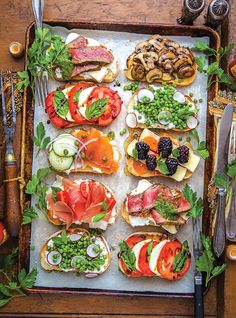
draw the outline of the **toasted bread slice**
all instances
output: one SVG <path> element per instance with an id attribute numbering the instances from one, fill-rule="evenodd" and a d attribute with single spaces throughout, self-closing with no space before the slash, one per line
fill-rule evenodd
<path id="1" fill-rule="evenodd" d="M 62 231 L 58 231 L 49 237 L 47 241 L 44 244 L 42 248 L 40 253 L 41 265 L 45 270 L 50 271 L 66 271 L 54 265 L 50 265 L 47 261 L 47 247 L 50 240 L 54 237 L 60 236 L 60 235 Z M 95 235 L 96 239 L 98 239 L 100 244 L 103 246 L 104 250 L 104 254 L 106 257 L 106 262 L 101 272 L 96 271 L 90 272 L 85 272 L 85 275 L 89 273 L 97 274 L 101 274 L 105 272 L 108 268 L 110 264 L 110 260 L 111 260 L 109 247 L 105 239 L 102 235 Z M 66 231 L 67 236 L 71 235 L 72 234 L 84 234 L 88 237 L 90 237 L 90 233 L 85 229 L 81 228 L 71 228 Z M 72 268 L 68 271 L 77 272 L 76 268 Z"/>

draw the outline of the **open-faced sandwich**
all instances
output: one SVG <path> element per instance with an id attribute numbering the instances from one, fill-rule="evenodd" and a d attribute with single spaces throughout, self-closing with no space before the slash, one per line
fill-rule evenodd
<path id="1" fill-rule="evenodd" d="M 75 272 L 79 274 L 85 274 L 86 277 L 91 278 L 96 277 L 100 274 L 104 273 L 108 268 L 110 264 L 110 253 L 108 245 L 104 237 L 97 234 L 92 235 L 90 232 L 82 228 L 74 228 L 72 229 L 59 231 L 50 236 L 43 246 L 40 253 L 41 261 L 41 266 L 48 271 L 52 271 Z"/>
<path id="2" fill-rule="evenodd" d="M 111 82 L 115 79 L 118 74 L 119 70 L 118 61 L 114 56 L 112 51 L 103 44 L 102 44 L 96 40 L 83 36 L 73 32 L 68 35 L 65 41 L 65 44 L 67 48 L 72 60 L 73 66 L 70 76 L 65 78 L 63 75 L 63 65 L 58 64 L 53 66 L 53 76 L 55 80 L 60 81 L 70 80 L 83 81 L 92 81 L 100 83 L 103 82 Z"/>
<path id="3" fill-rule="evenodd" d="M 94 128 L 87 129 L 89 130 L 79 129 L 74 130 L 69 133 L 64 133 L 60 134 L 48 144 L 48 159 L 51 166 L 54 170 L 61 172 L 65 172 L 68 174 L 72 172 L 85 172 L 111 174 L 117 171 L 119 167 L 119 162 L 121 158 L 121 154 L 118 150 L 114 141 L 109 139 L 107 135 Z"/>
<path id="4" fill-rule="evenodd" d="M 87 223 L 90 228 L 99 228 L 106 231 L 108 224 L 113 224 L 117 216 L 117 209 L 116 200 L 111 190 L 103 184 L 94 180 L 82 180 L 82 179 L 73 181 L 57 175 L 56 180 L 46 193 L 47 216 L 50 222 L 56 225 L 66 225 L 67 229 L 72 224 L 78 224 Z"/>
<path id="5" fill-rule="evenodd" d="M 75 84 L 68 84 L 61 86 L 56 90 L 50 92 L 45 101 L 46 110 L 51 122 L 56 128 L 61 129 L 68 127 L 71 127 L 83 124 L 89 124 L 101 126 L 107 126 L 118 116 L 121 110 L 122 102 L 120 96 L 114 91 L 108 87 L 100 86 L 90 82 L 82 82 Z"/>
<path id="6" fill-rule="evenodd" d="M 191 205 L 180 190 L 176 188 L 171 188 L 166 185 L 159 183 L 151 183 L 147 180 L 140 180 L 136 188 L 127 194 L 126 198 L 122 206 L 122 214 L 125 220 L 133 227 L 150 225 L 161 227 L 170 233 L 175 234 L 178 230 L 181 227 L 185 224 L 188 218 L 188 212 L 191 208 Z"/>
<path id="7" fill-rule="evenodd" d="M 170 134 L 159 132 L 158 134 L 151 131 L 146 128 L 142 131 L 138 130 L 132 131 L 126 141 L 124 146 L 126 154 L 127 171 L 135 176 L 144 177 L 149 177 L 160 176 L 169 177 L 179 182 L 190 177 L 197 167 L 201 158 L 194 154 L 190 143 L 186 142 L 182 145 L 181 145 L 176 137 Z"/>
<path id="8" fill-rule="evenodd" d="M 166 85 L 158 86 L 151 85 L 141 89 L 134 94 L 131 98 L 128 105 L 128 113 L 126 117 L 126 124 L 131 128 L 154 128 L 177 131 L 188 131 L 195 128 L 198 124 L 197 113 L 197 107 L 190 97 L 178 91 L 171 85 Z"/>
<path id="9" fill-rule="evenodd" d="M 150 83 L 159 82 L 175 83 L 179 86 L 186 86 L 192 83 L 196 77 L 197 67 L 193 54 L 189 48 L 181 46 L 175 41 L 156 34 L 152 36 L 147 40 L 136 45 L 135 50 L 127 59 L 127 68 L 125 72 L 127 78 L 131 80 L 141 81 Z"/>
<path id="10" fill-rule="evenodd" d="M 182 243 L 177 240 L 170 240 L 166 235 L 156 232 L 138 232 L 130 235 L 127 239 L 120 243 L 120 251 L 118 255 L 119 261 L 119 268 L 127 277 L 156 276 L 170 280 L 180 280 L 188 272 L 191 262 L 191 256 L 187 240 Z"/>

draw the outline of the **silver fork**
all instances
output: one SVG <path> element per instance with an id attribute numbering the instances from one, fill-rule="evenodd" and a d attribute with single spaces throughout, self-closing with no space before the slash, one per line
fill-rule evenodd
<path id="1" fill-rule="evenodd" d="M 46 97 L 48 94 L 48 74 L 45 70 L 41 76 L 41 71 L 39 67 L 38 68 L 38 75 L 35 79 L 35 91 L 37 99 L 39 102 L 40 106 L 44 107 L 45 105 L 45 101 Z M 36 28 L 42 28 L 42 22 L 44 6 L 44 0 L 32 0 L 32 5 L 35 18 L 36 26 Z"/>
<path id="2" fill-rule="evenodd" d="M 236 178 L 233 179 L 231 186 L 232 191 L 232 195 L 229 213 L 227 217 L 226 224 L 226 237 L 227 239 L 232 241 L 236 241 L 236 198 L 235 194 L 236 188 Z M 236 160 L 236 122 L 233 122 L 231 128 L 229 143 L 228 158 L 228 164 L 232 162 L 232 160 Z"/>
<path id="3" fill-rule="evenodd" d="M 16 237 L 19 232 L 21 213 L 20 208 L 18 179 L 19 181 L 17 166 L 17 162 L 14 154 L 13 143 L 16 125 L 16 114 L 14 94 L 14 85 L 11 71 L 6 74 L 10 76 L 11 86 L 12 115 L 12 120 L 11 127 L 7 127 L 7 111 L 5 103 L 4 91 L 3 80 L 3 74 L 1 71 L 0 76 L 0 85 L 2 105 L 3 127 L 4 127 L 5 141 L 6 146 L 4 166 L 5 166 L 5 194 L 6 198 L 5 205 L 5 216 L 7 228 L 10 235 Z"/>

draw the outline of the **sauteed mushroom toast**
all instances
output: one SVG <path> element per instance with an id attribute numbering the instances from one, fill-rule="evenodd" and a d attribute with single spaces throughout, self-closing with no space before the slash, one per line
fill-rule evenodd
<path id="1" fill-rule="evenodd" d="M 186 86 L 192 83 L 196 76 L 197 66 L 193 54 L 189 48 L 181 46 L 175 41 L 168 39 L 157 34 L 152 36 L 147 40 L 136 45 L 135 50 L 128 58 L 127 62 L 126 77 L 131 80 L 144 81 L 149 83 L 160 82 L 164 82 L 175 83 L 180 86 Z"/>

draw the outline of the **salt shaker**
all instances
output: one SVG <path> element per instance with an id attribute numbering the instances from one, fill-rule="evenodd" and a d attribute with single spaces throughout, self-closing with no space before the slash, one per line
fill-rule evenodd
<path id="1" fill-rule="evenodd" d="M 192 25 L 194 20 L 200 15 L 203 10 L 205 6 L 205 0 L 184 0 L 183 6 L 182 9 L 182 16 L 176 19 L 179 24 Z"/>
<path id="2" fill-rule="evenodd" d="M 208 9 L 206 15 L 206 25 L 211 27 L 213 28 L 217 28 L 221 23 L 222 25 L 223 20 L 228 16 L 230 8 L 229 3 L 225 0 L 214 0 L 209 4 Z"/>

